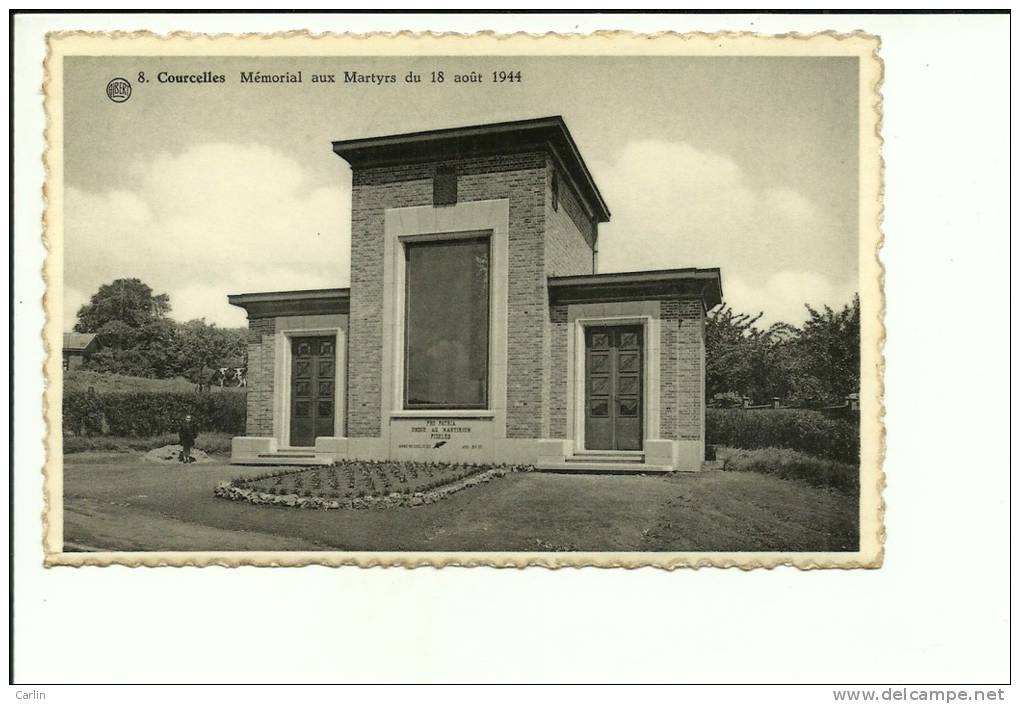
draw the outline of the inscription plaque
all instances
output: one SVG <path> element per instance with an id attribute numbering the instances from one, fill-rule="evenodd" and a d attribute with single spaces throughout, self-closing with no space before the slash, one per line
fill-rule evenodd
<path id="1" fill-rule="evenodd" d="M 406 418 L 396 417 L 391 419 L 390 455 L 393 459 L 432 462 L 492 462 L 494 458 L 494 424 L 492 418 L 455 418 L 431 416 Z"/>

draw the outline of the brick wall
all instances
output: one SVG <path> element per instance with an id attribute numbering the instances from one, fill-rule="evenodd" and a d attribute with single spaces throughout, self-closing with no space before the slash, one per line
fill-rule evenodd
<path id="1" fill-rule="evenodd" d="M 593 248 L 597 223 L 587 215 L 569 182 L 558 169 L 551 158 L 547 158 L 545 193 L 545 273 L 549 276 L 562 276 L 594 273 Z M 566 306 L 550 309 L 546 329 L 543 358 L 550 360 L 544 401 L 545 413 L 542 437 L 567 438 L 566 381 L 570 361 L 566 360 Z M 558 204 L 554 209 L 552 191 L 554 178 L 558 185 Z"/>
<path id="2" fill-rule="evenodd" d="M 557 305 L 550 308 L 550 364 L 549 431 L 547 437 L 564 439 L 570 436 L 568 425 L 568 382 L 574 360 L 568 358 L 568 340 L 571 327 L 568 322 L 568 305 Z"/>
<path id="3" fill-rule="evenodd" d="M 592 218 L 587 215 L 569 182 L 549 158 L 547 178 L 547 194 L 545 207 L 546 227 L 546 273 L 550 276 L 562 276 L 594 273 L 593 248 L 597 225 Z M 557 208 L 553 209 L 552 188 L 554 177 L 558 182 L 559 203 Z"/>
<path id="4" fill-rule="evenodd" d="M 704 430 L 704 315 L 701 301 L 696 299 L 662 301 L 661 308 L 662 321 L 661 328 L 660 376 L 661 380 L 660 415 L 660 434 L 663 439 L 682 440 L 701 440 Z"/>
<path id="5" fill-rule="evenodd" d="M 265 437 L 273 435 L 273 394 L 275 363 L 275 318 L 262 318 L 249 321 L 248 348 L 248 382 L 246 397 L 247 404 L 246 435 L 250 436 Z"/>
<path id="6" fill-rule="evenodd" d="M 548 318 L 544 255 L 546 156 L 541 152 L 499 156 L 361 169 L 353 173 L 350 342 L 349 357 L 348 433 L 350 437 L 379 437 L 381 429 L 381 394 L 384 210 L 390 208 L 432 205 L 432 176 L 439 167 L 453 167 L 458 174 L 458 200 L 462 202 L 509 199 L 509 250 L 507 428 L 508 438 L 542 438 L 548 394 L 549 357 L 543 353 L 547 343 L 545 327 Z"/>

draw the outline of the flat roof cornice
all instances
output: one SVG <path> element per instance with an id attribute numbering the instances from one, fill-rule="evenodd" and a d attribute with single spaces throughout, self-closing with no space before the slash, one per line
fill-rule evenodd
<path id="1" fill-rule="evenodd" d="M 331 288 L 329 289 L 317 289 L 234 294 L 228 295 L 228 303 L 245 309 L 249 319 L 298 315 L 316 315 L 345 313 L 349 311 L 350 288 Z"/>
<path id="2" fill-rule="evenodd" d="M 97 333 L 89 333 L 65 332 L 63 335 L 63 350 L 71 352 L 84 352 L 97 341 Z"/>
<path id="3" fill-rule="evenodd" d="M 613 301 L 696 296 L 701 298 L 707 311 L 722 302 L 721 274 L 718 268 L 685 268 L 679 269 L 548 277 L 548 291 L 552 303 L 606 302 Z"/>
<path id="4" fill-rule="evenodd" d="M 333 151 L 355 168 L 392 164 L 410 163 L 440 158 L 460 158 L 521 151 L 530 148 L 549 150 L 557 158 L 599 222 L 607 222 L 611 214 L 562 117 L 552 116 L 540 118 L 337 141 L 332 142 Z"/>

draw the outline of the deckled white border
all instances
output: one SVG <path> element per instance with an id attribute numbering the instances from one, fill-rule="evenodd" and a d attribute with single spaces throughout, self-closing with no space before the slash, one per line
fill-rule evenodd
<path id="1" fill-rule="evenodd" d="M 599 567 L 737 567 L 744 569 L 790 565 L 803 569 L 881 567 L 885 539 L 882 460 L 884 453 L 883 357 L 884 331 L 883 271 L 878 256 L 882 239 L 881 88 L 883 72 L 878 38 L 861 32 L 842 34 L 831 32 L 766 36 L 743 32 L 638 34 L 630 32 L 598 32 L 588 35 L 569 34 L 423 33 L 315 34 L 293 31 L 269 34 L 211 35 L 182 32 L 160 35 L 149 32 L 51 32 L 44 81 L 47 128 L 44 240 L 49 251 L 43 272 L 47 282 L 44 341 L 48 350 L 44 404 L 47 426 L 47 460 L 44 468 L 45 506 L 43 531 L 44 565 L 208 566 L 384 565 L 388 566 Z M 68 55 L 207 55 L 286 56 L 309 55 L 438 55 L 491 53 L 503 55 L 639 54 L 656 55 L 716 55 L 857 56 L 861 59 L 860 206 L 860 293 L 862 313 L 861 388 L 861 547 L 857 553 L 434 553 L 352 552 L 244 552 L 62 553 L 62 447 L 60 421 L 61 377 L 59 355 L 61 316 L 51 314 L 62 305 L 62 92 L 62 57 Z"/>

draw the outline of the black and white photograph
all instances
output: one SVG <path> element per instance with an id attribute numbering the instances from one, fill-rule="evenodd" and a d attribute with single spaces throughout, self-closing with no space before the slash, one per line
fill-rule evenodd
<path id="1" fill-rule="evenodd" d="M 840 44 L 821 36 L 797 56 L 774 55 L 782 40 L 748 55 L 452 56 L 63 56 L 60 75 L 62 257 L 61 330 L 62 554 L 232 551 L 579 554 L 826 554 L 874 567 L 879 564 L 876 444 L 862 462 L 861 437 L 876 431 L 875 368 L 861 365 L 875 357 L 881 323 L 876 296 L 860 297 L 877 289 L 874 243 L 877 182 L 866 136 L 877 122 L 875 40 L 853 35 Z M 861 403 L 862 367 L 872 395 Z"/>

